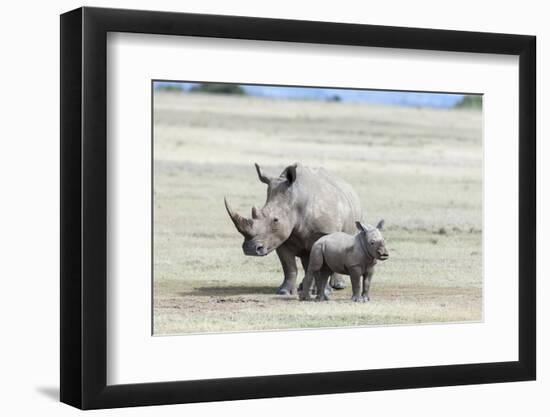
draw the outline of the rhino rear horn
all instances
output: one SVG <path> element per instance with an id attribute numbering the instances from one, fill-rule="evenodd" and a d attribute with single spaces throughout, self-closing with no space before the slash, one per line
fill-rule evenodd
<path id="1" fill-rule="evenodd" d="M 260 181 L 266 184 L 268 184 L 271 182 L 272 178 L 268 176 L 263 173 L 260 167 L 257 163 L 255 163 L 255 167 Z"/>
<path id="2" fill-rule="evenodd" d="M 261 213 L 257 207 L 255 206 L 253 206 L 251 211 L 252 219 L 259 219 L 261 217 Z"/>
<path id="3" fill-rule="evenodd" d="M 249 232 L 252 226 L 252 220 L 243 217 L 234 211 L 229 204 L 226 198 L 224 196 L 224 201 L 226 209 L 230 217 L 234 224 L 237 229 L 241 234 Z"/>

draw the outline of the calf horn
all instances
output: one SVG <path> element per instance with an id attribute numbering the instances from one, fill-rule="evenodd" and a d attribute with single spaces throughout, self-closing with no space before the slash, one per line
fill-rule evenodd
<path id="1" fill-rule="evenodd" d="M 228 202 L 224 196 L 224 201 L 226 209 L 229 215 L 235 226 L 240 233 L 244 233 L 250 231 L 252 224 L 252 220 L 243 217 L 237 213 L 233 211 Z"/>

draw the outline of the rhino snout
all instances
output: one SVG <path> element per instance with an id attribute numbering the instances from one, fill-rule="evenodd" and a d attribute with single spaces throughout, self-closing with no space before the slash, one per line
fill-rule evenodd
<path id="1" fill-rule="evenodd" d="M 250 256 L 263 256 L 267 255 L 268 252 L 266 248 L 263 244 L 259 242 L 249 241 L 245 241 L 243 244 L 243 251 L 245 255 Z"/>
<path id="2" fill-rule="evenodd" d="M 378 249 L 377 252 L 378 252 L 378 256 L 380 260 L 385 260 L 389 258 L 389 254 L 387 250 L 385 249 Z"/>

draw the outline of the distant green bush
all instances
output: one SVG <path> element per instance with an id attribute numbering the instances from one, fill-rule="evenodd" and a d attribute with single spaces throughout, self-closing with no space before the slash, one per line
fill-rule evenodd
<path id="1" fill-rule="evenodd" d="M 239 85 L 235 84 L 211 83 L 201 83 L 191 88 L 190 92 L 195 92 L 217 94 L 223 94 L 242 95 L 246 94 L 245 90 Z"/>
<path id="2" fill-rule="evenodd" d="M 171 84 L 161 84 L 157 86 L 157 90 L 171 92 L 181 92 L 182 90 L 180 86 Z"/>
<path id="3" fill-rule="evenodd" d="M 482 107 L 482 96 L 480 95 L 466 95 L 455 106 L 457 108 L 466 108 L 481 109 Z"/>

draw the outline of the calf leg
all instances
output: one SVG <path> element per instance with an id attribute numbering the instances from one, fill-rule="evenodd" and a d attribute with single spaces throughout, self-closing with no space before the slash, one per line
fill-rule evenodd
<path id="1" fill-rule="evenodd" d="M 316 273 L 315 279 L 317 290 L 317 295 L 316 300 L 321 301 L 328 301 L 329 297 L 325 290 L 328 283 L 331 271 L 324 266 L 321 270 Z"/>
<path id="2" fill-rule="evenodd" d="M 364 301 L 370 301 L 369 294 L 370 286 L 374 270 L 373 268 L 368 268 L 363 277 L 363 287 L 362 296 Z"/>
<path id="3" fill-rule="evenodd" d="M 281 295 L 290 295 L 296 293 L 296 286 L 297 268 L 296 259 L 293 253 L 289 251 L 286 247 L 280 246 L 276 251 L 282 266 L 284 274 L 284 279 L 282 283 L 278 289 L 277 288 L 276 294 Z"/>
<path id="4" fill-rule="evenodd" d="M 362 301 L 363 301 L 363 298 L 361 294 L 362 275 L 359 271 L 355 270 L 351 270 L 350 273 L 351 282 L 352 286 L 352 296 L 351 300 L 355 302 Z"/>
<path id="5" fill-rule="evenodd" d="M 309 267 L 309 260 L 310 256 L 308 255 L 301 257 L 301 259 L 302 265 L 306 274 Z M 310 282 L 310 286 L 309 290 L 313 294 L 317 294 L 316 284 L 315 286 L 314 284 L 314 280 L 312 279 L 307 282 Z M 332 293 L 332 289 L 328 282 L 324 290 L 324 291 L 328 298 Z M 298 287 L 298 291 L 302 293 L 305 282 L 305 276 L 304 279 L 300 285 Z"/>

